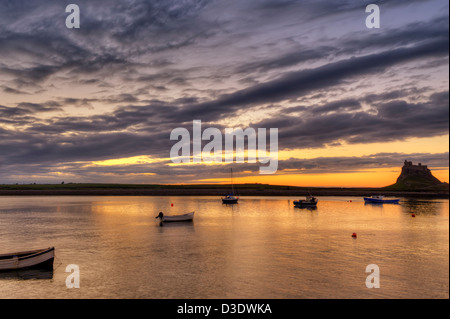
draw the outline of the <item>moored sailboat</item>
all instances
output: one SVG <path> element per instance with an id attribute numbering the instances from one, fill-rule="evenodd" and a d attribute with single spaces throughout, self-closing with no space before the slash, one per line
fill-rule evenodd
<path id="1" fill-rule="evenodd" d="M 234 204 L 238 203 L 239 197 L 235 196 L 234 191 L 234 185 L 232 167 L 231 170 L 231 188 L 232 186 L 231 193 L 226 195 L 224 196 L 226 197 L 222 197 L 222 203 L 225 204 Z"/>

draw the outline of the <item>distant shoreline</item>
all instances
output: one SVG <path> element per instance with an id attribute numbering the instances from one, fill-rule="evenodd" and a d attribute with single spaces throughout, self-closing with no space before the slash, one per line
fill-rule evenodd
<path id="1" fill-rule="evenodd" d="M 205 185 L 197 186 L 155 185 L 147 186 L 125 185 L 122 187 L 115 185 L 108 185 L 104 187 L 99 186 L 91 187 L 84 185 L 77 188 L 76 186 L 54 185 L 49 186 L 43 185 L 13 185 L 8 187 L 0 185 L 0 196 L 215 196 L 219 197 L 230 192 L 230 188 L 227 188 L 222 185 Z M 380 188 L 305 188 L 282 186 L 258 185 L 257 187 L 247 186 L 239 187 L 237 184 L 234 189 L 239 196 L 292 196 L 303 197 L 310 194 L 317 196 L 362 196 L 383 195 L 389 197 L 439 198 L 446 199 L 450 198 L 448 192 L 426 191 L 427 190 L 417 191 L 387 190 Z"/>

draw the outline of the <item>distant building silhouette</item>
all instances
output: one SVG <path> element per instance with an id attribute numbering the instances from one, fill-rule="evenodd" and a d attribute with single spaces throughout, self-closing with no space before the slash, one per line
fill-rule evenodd
<path id="1" fill-rule="evenodd" d="M 410 161 L 405 160 L 401 173 L 397 180 L 397 183 L 402 182 L 408 182 L 409 179 L 414 178 L 420 178 L 430 184 L 442 184 L 442 182 L 432 175 L 430 169 L 428 169 L 427 165 L 423 165 L 419 162 L 418 165 L 415 165 Z"/>

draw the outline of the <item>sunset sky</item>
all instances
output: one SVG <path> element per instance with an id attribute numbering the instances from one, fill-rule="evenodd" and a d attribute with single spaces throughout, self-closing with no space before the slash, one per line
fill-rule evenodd
<path id="1" fill-rule="evenodd" d="M 0 5 L 0 184 L 19 183 L 135 183 L 156 184 L 229 182 L 229 173 L 232 166 L 236 183 L 263 183 L 301 186 L 374 187 L 392 185 L 400 173 L 404 160 L 425 163 L 439 180 L 448 182 L 449 177 L 449 9 L 447 0 L 429 1 L 398 0 L 384 1 L 205 0 L 121 1 L 1 0 Z M 259 175 L 260 163 L 172 163 L 169 153 L 176 141 L 169 140 L 172 129 L 182 127 L 192 131 L 193 120 L 202 120 L 202 128 L 278 128 L 278 171 L 271 175 Z M 73 3 L 80 7 L 80 29 L 66 28 L 66 6 Z M 377 4 L 380 9 L 380 28 L 366 28 L 367 4 Z"/>

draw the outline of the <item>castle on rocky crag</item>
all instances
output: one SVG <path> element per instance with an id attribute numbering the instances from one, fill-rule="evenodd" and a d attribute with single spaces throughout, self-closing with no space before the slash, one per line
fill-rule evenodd
<path id="1" fill-rule="evenodd" d="M 419 162 L 418 165 L 415 165 L 410 161 L 405 160 L 401 173 L 397 180 L 396 184 L 400 184 L 405 187 L 411 187 L 415 188 L 419 187 L 426 187 L 443 184 L 442 182 L 432 175 L 430 169 L 428 169 L 427 165 L 423 165 Z"/>

